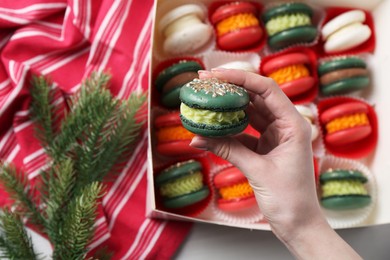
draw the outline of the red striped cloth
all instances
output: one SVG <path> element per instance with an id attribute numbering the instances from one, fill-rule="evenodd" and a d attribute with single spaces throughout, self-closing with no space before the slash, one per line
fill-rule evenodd
<path id="1" fill-rule="evenodd" d="M 147 91 L 150 56 L 150 38 L 153 19 L 153 0 L 147 0 L 18 0 L 18 1 L 0 1 L 0 49 L 1 55 L 0 80 L 0 159 L 7 162 L 12 162 L 27 173 L 31 184 L 45 166 L 46 158 L 43 150 L 34 136 L 28 109 L 30 102 L 28 87 L 32 74 L 47 75 L 54 83 L 57 91 L 56 102 L 57 106 L 64 106 L 65 98 L 79 89 L 80 83 L 94 71 L 105 71 L 112 74 L 111 87 L 113 93 L 120 98 L 127 98 L 133 91 Z M 133 155 L 117 178 L 108 184 L 108 191 L 103 199 L 96 225 L 97 229 L 94 239 L 90 245 L 91 251 L 104 246 L 114 252 L 114 259 L 170 259 L 189 231 L 190 224 L 145 218 L 146 194 L 146 172 L 147 132 L 144 128 Z M 9 203 L 6 192 L 0 190 L 0 204 L 3 206 Z"/>

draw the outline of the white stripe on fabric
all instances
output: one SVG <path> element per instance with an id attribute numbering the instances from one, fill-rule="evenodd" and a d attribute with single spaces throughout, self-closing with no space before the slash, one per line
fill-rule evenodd
<path id="1" fill-rule="evenodd" d="M 0 7 L 0 12 L 5 12 L 15 14 L 26 14 L 26 13 L 34 11 L 34 12 L 43 10 L 52 9 L 57 9 L 66 8 L 67 4 L 65 3 L 54 3 L 33 4 L 29 6 L 23 8 L 17 9 L 12 9 L 8 8 Z"/>
<path id="2" fill-rule="evenodd" d="M 145 59 L 142 65 L 141 71 L 140 75 L 141 75 L 138 79 L 136 91 L 139 93 L 141 93 L 143 90 L 142 81 L 144 77 L 144 76 L 148 71 L 149 66 L 150 62 L 150 59 L 148 58 L 146 59 Z"/>
<path id="3" fill-rule="evenodd" d="M 28 110 L 22 110 L 17 112 L 16 111 L 15 115 L 21 117 L 29 115 L 30 111 Z"/>
<path id="4" fill-rule="evenodd" d="M 134 59 L 132 63 L 130 68 L 126 74 L 119 93 L 118 92 L 118 97 L 122 99 L 124 96 L 127 87 L 132 78 L 137 76 L 139 75 L 134 75 L 134 70 L 138 63 L 139 59 L 137 59 L 139 55 L 139 51 L 142 46 L 143 46 L 145 41 L 145 37 L 147 36 L 147 32 L 149 28 L 149 24 L 151 24 L 152 18 L 152 10 L 149 14 L 147 19 L 145 23 L 148 25 L 143 27 L 140 33 L 134 49 L 133 54 Z"/>
<path id="5" fill-rule="evenodd" d="M 33 122 L 31 121 L 27 121 L 25 122 L 20 124 L 15 127 L 14 128 L 14 132 L 16 133 L 31 125 L 32 125 Z"/>
<path id="6" fill-rule="evenodd" d="M 102 201 L 103 206 L 106 206 L 109 202 L 114 194 L 116 194 L 117 188 L 118 190 L 119 185 L 123 183 L 123 179 L 127 176 L 127 173 L 129 169 L 133 164 L 133 163 L 139 152 L 143 147 L 147 139 L 147 134 L 145 133 L 141 141 L 137 146 L 134 151 L 131 157 L 124 168 L 119 176 L 117 177 L 115 182 L 108 192 L 104 197 Z"/>
<path id="7" fill-rule="evenodd" d="M 124 14 L 121 17 L 119 24 L 114 32 L 114 34 L 112 37 L 110 42 L 109 43 L 109 47 L 105 54 L 105 55 L 98 69 L 99 72 L 103 70 L 106 66 L 114 48 L 116 43 L 118 39 L 121 34 L 123 27 L 129 13 L 130 8 L 132 1 L 133 0 L 128 0 L 126 5 Z"/>
<path id="8" fill-rule="evenodd" d="M 15 34 L 11 37 L 11 41 L 14 40 L 25 38 L 29 37 L 40 36 L 46 37 L 57 41 L 61 41 L 62 39 L 62 35 L 60 36 L 56 36 L 45 32 L 34 30 L 30 30 L 32 31 L 27 31 L 19 32 Z"/>
<path id="9" fill-rule="evenodd" d="M 8 163 L 12 162 L 20 150 L 20 148 L 19 144 L 17 144 L 9 155 L 5 160 L 5 162 L 10 162 Z"/>
<path id="10" fill-rule="evenodd" d="M 91 31 L 90 23 L 91 21 L 91 8 L 92 10 L 91 4 L 91 0 L 86 0 L 86 10 L 85 21 L 84 26 L 85 24 L 84 33 L 84 37 L 88 39 L 90 37 Z"/>
<path id="11" fill-rule="evenodd" d="M 139 243 L 144 232 L 151 221 L 150 219 L 146 218 L 142 224 L 138 229 L 137 235 L 136 236 L 128 251 L 126 253 L 121 259 L 125 260 L 128 259 L 129 259 L 129 257 L 134 251 L 137 247 Z"/>
<path id="12" fill-rule="evenodd" d="M 34 152 L 29 155 L 24 157 L 23 162 L 25 164 L 27 164 L 34 159 L 45 153 L 45 150 L 42 148 Z"/>
<path id="13" fill-rule="evenodd" d="M 39 175 L 41 171 L 47 170 L 49 168 L 49 164 L 47 164 L 43 165 L 42 167 L 40 167 L 34 171 L 28 174 L 28 179 L 31 180 L 38 176 Z"/>
<path id="14" fill-rule="evenodd" d="M 151 220 L 150 224 L 148 226 L 144 231 L 140 240 L 137 245 L 136 249 L 130 254 L 128 258 L 131 259 L 143 259 L 141 258 L 140 257 L 140 253 L 142 253 L 145 246 L 145 244 L 149 243 L 149 242 L 156 230 L 158 230 L 159 226 L 159 222 Z"/>
<path id="15" fill-rule="evenodd" d="M 97 247 L 107 240 L 111 237 L 110 233 L 106 233 L 106 234 L 96 241 L 92 243 L 88 246 L 88 250 L 91 250 Z"/>
<path id="16" fill-rule="evenodd" d="M 5 146 L 5 145 L 10 138 L 11 136 L 12 133 L 13 135 L 13 131 L 11 127 L 4 136 L 0 142 L 0 151 L 2 151 Z"/>
<path id="17" fill-rule="evenodd" d="M 6 87 L 11 83 L 11 79 L 7 78 L 6 80 L 1 83 L 0 84 L 0 90 Z"/>
<path id="18" fill-rule="evenodd" d="M 137 173 L 133 172 L 133 174 L 137 174 L 137 176 L 130 187 L 126 193 L 123 197 L 121 201 L 115 209 L 111 217 L 109 225 L 109 230 L 113 230 L 112 229 L 115 223 L 115 221 L 118 215 L 124 206 L 135 190 L 138 186 L 140 182 L 146 173 L 147 165 L 146 160 L 141 170 Z"/>
<path id="19" fill-rule="evenodd" d="M 16 64 L 14 60 L 10 60 L 8 65 L 9 69 L 9 75 L 12 81 L 15 82 L 17 81 L 16 77 L 15 66 Z"/>
<path id="20" fill-rule="evenodd" d="M 22 25 L 30 23 L 30 20 L 19 18 L 14 17 L 9 15 L 1 14 L 0 12 L 0 19 L 2 19 L 6 21 L 9 21 L 16 24 L 20 24 Z"/>
<path id="21" fill-rule="evenodd" d="M 155 233 L 151 241 L 147 244 L 147 248 L 145 249 L 140 257 L 140 259 L 146 259 L 147 257 L 147 256 L 155 245 L 164 229 L 167 224 L 167 221 L 164 220 Z"/>

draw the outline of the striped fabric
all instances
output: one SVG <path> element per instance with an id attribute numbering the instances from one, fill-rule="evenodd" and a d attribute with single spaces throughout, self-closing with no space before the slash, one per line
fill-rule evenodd
<path id="1" fill-rule="evenodd" d="M 7 162 L 12 162 L 27 173 L 32 185 L 40 170 L 45 169 L 46 156 L 38 141 L 34 138 L 33 127 L 29 114 L 30 99 L 28 90 L 31 74 L 40 74 L 48 76 L 54 83 L 56 94 L 56 105 L 60 107 L 65 105 L 65 99 L 80 88 L 80 82 L 94 71 L 104 71 L 112 74 L 111 87 L 112 93 L 120 98 L 127 98 L 133 91 L 147 91 L 150 56 L 150 38 L 153 19 L 153 0 L 18 0 L 16 1 L 0 1 L 0 49 L 1 55 L 0 78 L 0 159 Z M 116 179 L 107 184 L 108 189 L 99 209 L 99 215 L 96 221 L 96 234 L 90 246 L 91 252 L 103 246 L 114 252 L 114 259 L 170 259 L 189 231 L 190 224 L 145 218 L 146 194 L 146 172 L 147 134 L 145 126 L 132 156 L 128 160 L 126 166 Z M 6 193 L 0 189 L 0 205 L 4 207 L 8 202 Z"/>

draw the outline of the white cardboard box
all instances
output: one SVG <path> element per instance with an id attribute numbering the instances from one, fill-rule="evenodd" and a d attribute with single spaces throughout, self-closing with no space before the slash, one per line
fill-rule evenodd
<path id="1" fill-rule="evenodd" d="M 375 106 L 379 124 L 379 137 L 378 144 L 375 151 L 367 158 L 360 161 L 370 168 L 375 177 L 377 185 L 377 201 L 374 210 L 366 220 L 358 226 L 366 226 L 390 223 L 390 204 L 386 202 L 390 195 L 390 189 L 387 187 L 390 182 L 390 173 L 387 172 L 390 167 L 390 155 L 389 151 L 390 139 L 390 120 L 387 120 L 386 113 L 390 111 L 389 102 L 385 100 L 390 97 L 390 88 L 387 86 L 389 81 L 386 74 L 390 68 L 390 31 L 387 29 L 390 24 L 390 1 L 373 0 L 369 1 L 339 0 L 320 0 L 316 1 L 312 0 L 306 2 L 326 6 L 336 6 L 362 8 L 372 12 L 374 19 L 376 34 L 376 47 L 374 55 L 370 56 L 368 63 L 371 72 L 372 82 L 372 86 L 371 91 L 365 92 L 363 98 Z M 264 230 L 270 230 L 268 223 L 240 224 L 234 224 L 215 220 L 212 214 L 206 211 L 199 217 L 188 217 L 167 212 L 156 208 L 155 193 L 153 175 L 152 148 L 151 150 L 153 136 L 149 134 L 148 165 L 148 191 L 147 210 L 146 214 L 150 217 L 188 221 L 196 221 L 244 228 Z M 156 22 L 166 10 L 161 10 L 161 6 L 167 2 L 173 0 L 157 0 L 155 7 L 155 20 Z M 156 27 L 154 27 L 152 38 L 152 49 L 151 74 L 157 62 L 154 56 L 156 41 L 155 33 Z M 188 0 L 181 0 L 179 1 L 174 1 L 176 6 L 179 3 L 188 3 L 194 1 Z M 149 133 L 151 133 L 153 126 L 149 123 Z M 212 0 L 202 0 L 207 5 Z M 263 1 L 257 0 L 264 4 L 271 1 Z M 152 103 L 149 96 L 149 106 Z M 150 83 L 152 77 L 150 74 Z"/>

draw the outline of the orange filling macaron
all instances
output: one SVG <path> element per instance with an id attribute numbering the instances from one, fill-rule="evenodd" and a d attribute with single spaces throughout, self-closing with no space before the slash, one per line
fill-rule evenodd
<path id="1" fill-rule="evenodd" d="M 249 27 L 259 26 L 259 22 L 258 20 L 253 13 L 244 13 L 242 14 L 237 14 L 229 17 L 225 19 L 218 23 L 216 27 L 218 36 L 221 36 L 227 33 L 237 30 Z"/>
<path id="2" fill-rule="evenodd" d="M 167 142 L 181 140 L 187 140 L 192 139 L 195 135 L 187 130 L 182 126 L 180 125 L 176 125 L 178 126 L 173 126 L 161 128 L 156 134 L 157 136 L 157 140 L 160 142 Z"/>
<path id="3" fill-rule="evenodd" d="M 246 198 L 254 196 L 253 190 L 252 189 L 248 182 L 243 182 L 241 183 L 236 184 L 229 186 L 220 188 L 219 190 L 220 196 L 221 194 L 221 199 L 226 200 L 230 200 Z"/>
<path id="4" fill-rule="evenodd" d="M 365 126 L 370 124 L 366 113 L 358 113 L 350 115 L 349 115 L 337 118 L 327 123 L 326 126 L 327 133 L 329 134 L 346 129 L 358 126 Z"/>
<path id="5" fill-rule="evenodd" d="M 297 65 L 292 65 L 281 68 L 275 71 L 268 75 L 269 77 L 273 79 L 280 85 L 287 82 L 305 77 L 310 76 L 310 73 L 308 69 L 305 65 L 301 64 L 295 64 Z"/>

